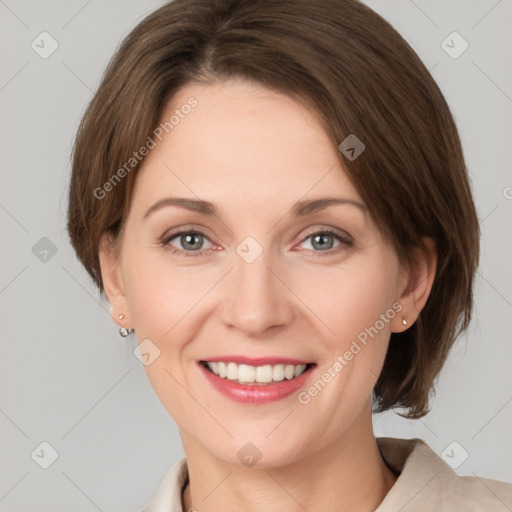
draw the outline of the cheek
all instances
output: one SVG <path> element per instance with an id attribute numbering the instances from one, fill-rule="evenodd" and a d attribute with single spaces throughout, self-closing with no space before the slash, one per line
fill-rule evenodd
<path id="1" fill-rule="evenodd" d="M 390 322 L 397 313 L 393 306 L 396 297 L 395 293 L 398 267 L 392 258 L 373 257 L 365 259 L 354 260 L 345 266 L 341 265 L 337 268 L 325 269 L 320 268 L 296 277 L 296 288 L 298 293 L 311 310 L 322 322 L 326 329 L 322 329 L 326 334 L 324 341 L 333 349 L 338 351 L 350 345 L 351 341 L 359 338 L 364 343 L 365 336 L 371 339 L 376 337 L 385 338 L 390 334 Z"/>
<path id="2" fill-rule="evenodd" d="M 328 289 L 313 288 L 311 284 L 321 276 L 310 275 L 303 291 L 310 290 L 309 296 L 304 295 L 304 300 L 330 329 L 322 329 L 326 334 L 321 340 L 321 358 L 316 379 L 298 396 L 299 402 L 305 406 L 301 411 L 305 422 L 316 416 L 310 411 L 329 411 L 334 429 L 326 431 L 326 435 L 335 435 L 342 425 L 349 425 L 368 401 L 384 363 L 391 329 L 390 322 L 398 313 L 400 306 L 395 300 L 397 268 L 392 259 L 372 258 L 333 272 L 325 282 L 329 285 Z"/>
<path id="3" fill-rule="evenodd" d="M 194 307 L 211 287 L 215 281 L 210 270 L 209 276 L 204 272 L 196 271 L 192 268 L 181 268 L 170 261 L 171 256 L 166 254 L 161 248 L 156 248 L 150 252 L 135 249 L 131 251 L 127 248 L 126 257 L 123 262 L 123 271 L 126 293 L 132 320 L 139 334 L 159 340 L 169 337 L 176 339 L 175 332 L 186 317 L 192 312 Z"/>
<path id="4" fill-rule="evenodd" d="M 309 286 L 303 288 L 303 294 L 309 288 L 310 292 L 304 300 L 329 328 L 322 340 L 322 359 L 317 378 L 323 381 L 317 387 L 322 390 L 324 382 L 328 392 L 315 395 L 316 390 L 309 390 L 314 394 L 304 397 L 315 396 L 316 407 L 329 407 L 335 401 L 337 417 L 346 419 L 353 416 L 371 393 L 383 365 L 388 345 L 391 328 L 390 322 L 398 314 L 399 304 L 395 302 L 396 283 L 398 267 L 393 258 L 377 257 L 359 260 L 354 264 L 332 272 L 324 282 L 328 283 L 328 288 L 321 289 L 312 287 L 316 275 L 309 275 Z"/>

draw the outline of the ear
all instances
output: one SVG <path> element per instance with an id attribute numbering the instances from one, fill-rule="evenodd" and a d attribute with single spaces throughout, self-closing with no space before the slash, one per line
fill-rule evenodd
<path id="1" fill-rule="evenodd" d="M 398 301 L 402 306 L 402 311 L 391 321 L 391 328 L 392 332 L 401 332 L 406 330 L 415 322 L 426 303 L 431 291 L 436 273 L 437 263 L 437 249 L 434 240 L 428 237 L 423 237 L 421 246 L 414 248 L 411 253 L 411 264 L 409 268 L 404 267 L 400 287 L 401 295 Z M 406 325 L 402 324 L 405 320 Z"/>
<path id="2" fill-rule="evenodd" d="M 109 233 L 105 233 L 100 237 L 99 252 L 99 257 L 103 286 L 107 297 L 111 307 L 111 316 L 114 322 L 121 327 L 132 328 L 128 304 L 125 294 L 120 265 L 120 259 L 117 251 L 113 243 L 112 235 Z M 118 317 L 124 315 L 122 319 Z"/>

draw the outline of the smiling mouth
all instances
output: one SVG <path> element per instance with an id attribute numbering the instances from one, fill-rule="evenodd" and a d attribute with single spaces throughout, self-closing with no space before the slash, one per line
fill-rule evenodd
<path id="1" fill-rule="evenodd" d="M 230 380 L 239 384 L 252 385 L 267 385 L 285 381 L 289 381 L 301 376 L 317 364 L 313 363 L 295 365 L 291 364 L 284 364 L 253 366 L 245 364 L 238 364 L 233 362 L 213 361 L 200 361 L 200 364 L 209 371 L 222 379 Z"/>

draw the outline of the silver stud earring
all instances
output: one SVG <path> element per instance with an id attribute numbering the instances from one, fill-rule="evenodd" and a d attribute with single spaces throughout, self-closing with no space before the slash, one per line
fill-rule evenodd
<path id="1" fill-rule="evenodd" d="M 407 326 L 407 321 L 404 319 L 402 319 L 402 324 L 405 326 Z"/>
<path id="2" fill-rule="evenodd" d="M 119 333 L 121 337 L 125 338 L 129 336 L 133 331 L 134 333 L 134 329 L 128 329 L 124 327 L 120 327 L 119 329 Z M 119 320 L 121 320 L 126 316 L 123 314 L 121 314 L 117 316 Z"/>

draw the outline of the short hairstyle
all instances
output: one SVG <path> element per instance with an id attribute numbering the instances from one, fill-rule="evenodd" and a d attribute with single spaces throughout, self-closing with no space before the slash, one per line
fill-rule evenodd
<path id="1" fill-rule="evenodd" d="M 181 87 L 191 83 L 210 84 L 240 77 L 295 98 L 311 109 L 336 147 L 352 133 L 365 144 L 365 150 L 357 159 L 339 158 L 381 232 L 392 243 L 402 264 L 410 264 L 411 250 L 421 245 L 421 237 L 433 237 L 437 247 L 438 264 L 431 294 L 416 322 L 403 333 L 392 333 L 383 368 L 373 391 L 374 413 L 397 407 L 405 409 L 404 417 L 419 418 L 427 414 L 433 386 L 455 340 L 469 325 L 473 306 L 473 283 L 479 257 L 479 227 L 461 144 L 453 116 L 437 84 L 414 51 L 392 26 L 372 9 L 355 0 L 176 0 L 166 3 L 141 21 L 127 36 L 114 54 L 80 123 L 73 148 L 72 171 L 69 187 L 67 228 L 72 245 L 100 292 L 104 292 L 98 253 L 101 234 L 110 232 L 115 246 L 127 217 L 139 162 L 114 183 L 112 175 L 133 157 L 134 151 L 145 145 L 158 123 L 165 106 Z M 103 200 L 98 192 L 110 179 L 109 194 Z"/>

